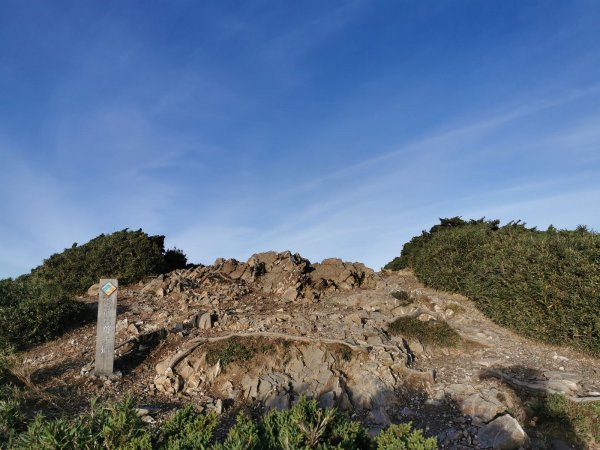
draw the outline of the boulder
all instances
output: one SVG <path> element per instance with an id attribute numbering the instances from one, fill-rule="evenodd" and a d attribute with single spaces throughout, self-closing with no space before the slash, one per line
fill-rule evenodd
<path id="1" fill-rule="evenodd" d="M 161 291 L 164 296 L 163 284 L 164 282 L 164 275 L 161 274 L 147 283 L 142 289 L 141 292 L 147 294 L 151 294 L 160 295 Z"/>
<path id="2" fill-rule="evenodd" d="M 361 263 L 348 263 L 336 258 L 324 259 L 321 263 L 312 264 L 313 270 L 310 274 L 312 284 L 325 290 L 348 290 L 359 287 L 375 287 L 375 272 Z"/>
<path id="3" fill-rule="evenodd" d="M 478 435 L 480 445 L 485 448 L 487 447 L 502 450 L 510 450 L 517 449 L 525 445 L 528 439 L 526 434 L 521 426 L 516 419 L 509 415 L 503 415 L 488 423 L 479 430 Z"/>
<path id="4" fill-rule="evenodd" d="M 495 401 L 491 401 L 477 393 L 475 393 L 466 398 L 460 403 L 461 411 L 465 414 L 469 415 L 474 418 L 476 422 L 486 422 L 492 420 L 496 415 L 504 410 L 504 406 L 499 402 Z"/>

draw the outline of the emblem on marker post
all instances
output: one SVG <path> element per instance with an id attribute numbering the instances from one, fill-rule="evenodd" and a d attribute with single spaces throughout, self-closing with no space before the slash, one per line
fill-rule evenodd
<path id="1" fill-rule="evenodd" d="M 108 283 L 104 284 L 101 288 L 105 295 L 109 296 L 114 293 L 117 289 L 111 282 L 106 282 Z"/>

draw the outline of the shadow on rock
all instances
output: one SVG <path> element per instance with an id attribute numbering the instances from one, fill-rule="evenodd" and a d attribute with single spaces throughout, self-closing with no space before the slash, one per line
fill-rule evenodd
<path id="1" fill-rule="evenodd" d="M 570 378 L 568 373 L 544 371 L 521 365 L 515 365 L 506 367 L 492 367 L 485 370 L 480 374 L 480 379 L 495 379 L 507 387 L 519 400 L 522 413 L 521 421 L 525 424 L 525 429 L 530 438 L 530 444 L 532 449 L 550 449 L 563 450 L 588 448 L 582 437 L 582 426 L 576 423 L 582 421 L 577 416 L 577 405 L 567 399 L 564 395 L 570 395 L 575 387 L 576 382 Z"/>

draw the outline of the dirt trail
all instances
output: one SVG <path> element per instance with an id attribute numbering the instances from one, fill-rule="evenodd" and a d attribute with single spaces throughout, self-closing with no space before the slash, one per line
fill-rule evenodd
<path id="1" fill-rule="evenodd" d="M 523 406 L 531 395 L 541 392 L 559 392 L 579 402 L 600 399 L 600 361 L 563 348 L 547 346 L 530 341 L 496 325 L 480 313 L 467 298 L 424 288 L 409 271 L 375 273 L 362 265 L 331 260 L 315 265 L 296 255 L 272 252 L 253 256 L 247 263 L 219 259 L 214 265 L 177 272 L 121 289 L 118 314 L 116 368 L 120 372 L 109 380 L 92 376 L 95 328 L 91 323 L 21 355 L 15 371 L 56 410 L 77 412 L 85 408 L 93 396 L 111 400 L 131 391 L 142 403 L 156 406 L 160 411 L 151 420 L 158 419 L 173 407 L 191 401 L 202 407 L 228 414 L 250 405 L 281 408 L 291 405 L 302 395 L 318 398 L 323 406 L 337 406 L 363 421 L 375 432 L 391 422 L 411 420 L 438 437 L 442 448 L 484 448 L 498 445 L 497 430 L 511 434 L 516 443 L 526 431 L 530 435 L 515 447 L 551 448 L 553 437 L 534 427 Z M 464 340 L 457 348 L 432 347 L 408 336 L 390 335 L 387 324 L 404 315 L 426 321 L 446 321 Z M 410 302 L 395 299 L 394 292 L 407 292 Z M 508 411 L 515 417 L 500 417 Z"/>

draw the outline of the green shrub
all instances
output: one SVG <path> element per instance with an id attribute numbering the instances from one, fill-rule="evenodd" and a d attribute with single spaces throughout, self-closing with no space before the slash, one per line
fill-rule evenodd
<path id="1" fill-rule="evenodd" d="M 46 450 L 84 448 L 100 448 L 93 446 L 94 440 L 89 430 L 81 427 L 75 427 L 66 420 L 62 419 L 48 421 L 40 414 L 30 423 L 27 431 L 19 436 L 18 440 L 11 445 L 11 448 L 24 450 L 33 448 Z"/>
<path id="2" fill-rule="evenodd" d="M 434 226 L 428 231 L 422 231 L 422 235 L 414 237 L 407 243 L 403 247 L 400 256 L 395 258 L 390 262 L 384 266 L 384 269 L 397 271 L 398 270 L 411 267 L 411 260 L 414 255 L 418 255 L 423 248 L 428 244 L 432 236 L 437 232 L 442 231 L 459 228 L 478 223 L 485 223 L 494 228 L 498 227 L 499 221 L 494 221 L 486 222 L 482 219 L 468 222 L 459 217 L 451 218 L 440 218 L 440 224 Z"/>
<path id="3" fill-rule="evenodd" d="M 410 317 L 401 317 L 389 324 L 389 331 L 395 335 L 400 335 L 407 338 L 415 338 L 424 344 L 429 344 L 437 346 L 450 347 L 456 346 L 460 341 L 460 335 L 444 321 L 439 321 L 433 320 L 427 321 L 423 321 Z"/>
<path id="4" fill-rule="evenodd" d="M 437 438 L 425 438 L 422 434 L 422 430 L 412 430 L 412 422 L 389 426 L 386 430 L 380 432 L 376 439 L 377 447 L 378 450 L 437 450 Z"/>
<path id="5" fill-rule="evenodd" d="M 11 347 L 0 349 L 0 399 L 2 399 L 2 392 L 4 388 L 8 387 L 10 383 L 12 378 L 10 370 L 12 364 L 11 363 L 10 356 L 13 350 Z"/>
<path id="6" fill-rule="evenodd" d="M 42 449 L 46 450 L 63 449 L 93 449 L 116 450 L 152 450 L 151 434 L 144 426 L 137 414 L 135 406 L 130 396 L 123 401 L 108 407 L 98 407 L 94 404 L 90 413 L 84 414 L 72 420 L 68 420 L 63 418 L 52 420 L 45 419 L 42 415 L 38 415 L 29 425 L 26 431 L 13 440 L 11 448 L 20 449 Z"/>
<path id="7" fill-rule="evenodd" d="M 266 448 L 259 435 L 259 429 L 256 423 L 244 414 L 238 414 L 235 425 L 230 429 L 228 434 L 223 443 L 218 443 L 213 446 L 211 450 L 262 450 Z"/>
<path id="8" fill-rule="evenodd" d="M 289 410 L 279 411 L 273 410 L 266 415 L 262 423 L 262 448 L 271 450 L 288 449 L 309 449 L 316 448 L 321 449 L 330 448 L 353 449 L 369 448 L 370 443 L 364 428 L 357 422 L 351 421 L 335 409 L 320 409 L 316 400 L 308 400 L 302 397 L 298 403 Z"/>
<path id="9" fill-rule="evenodd" d="M 16 280 L 0 280 L 0 350 L 12 347 L 19 349 L 46 341 L 59 335 L 69 328 L 85 320 L 89 315 L 89 311 L 84 304 L 71 300 L 59 286 L 35 282 L 27 277 L 22 277 Z"/>
<path id="10" fill-rule="evenodd" d="M 185 268 L 187 265 L 187 258 L 183 251 L 177 248 L 173 248 L 166 251 L 164 255 L 164 259 L 162 271 L 166 273 L 178 269 Z"/>
<path id="11" fill-rule="evenodd" d="M 93 432 L 99 433 L 104 448 L 108 450 L 129 449 L 138 449 L 151 448 L 150 435 L 143 425 L 142 421 L 138 414 L 133 398 L 128 395 L 123 401 L 106 407 L 96 408 L 94 404 L 92 408 L 92 414 L 82 416 L 82 423 L 88 422 Z M 98 412 L 94 412 L 95 408 Z"/>
<path id="12" fill-rule="evenodd" d="M 218 416 L 213 411 L 205 415 L 196 413 L 192 405 L 189 405 L 179 410 L 163 423 L 161 430 L 161 437 L 162 447 L 168 450 L 184 450 L 205 449 L 213 438 L 213 434 L 218 424 Z"/>
<path id="13" fill-rule="evenodd" d="M 181 250 L 175 249 L 164 252 L 164 236 L 149 236 L 140 230 L 130 231 L 126 229 L 109 235 L 102 235 L 81 246 L 75 245 L 59 254 L 52 255 L 40 266 L 32 270 L 31 274 L 12 279 L 0 280 L 0 349 L 10 346 L 20 349 L 52 339 L 71 327 L 86 320 L 88 311 L 83 304 L 73 301 L 70 297 L 75 294 L 85 292 L 87 288 L 105 276 L 117 277 L 122 284 L 135 282 L 148 275 L 186 266 L 186 258 Z"/>
<path id="14" fill-rule="evenodd" d="M 67 293 L 83 293 L 102 277 L 118 278 L 123 285 L 136 282 L 149 275 L 161 273 L 168 270 L 185 267 L 186 263 L 186 257 L 181 251 L 176 249 L 165 252 L 164 245 L 164 236 L 150 236 L 141 230 L 131 231 L 126 229 L 107 235 L 103 234 L 82 245 L 75 244 L 61 253 L 55 254 L 45 260 L 42 265 L 32 270 L 31 277 L 36 280 L 40 280 L 46 283 L 60 285 Z"/>
<path id="15" fill-rule="evenodd" d="M 260 420 L 255 421 L 242 413 L 238 414 L 235 425 L 229 429 L 225 438 L 215 443 L 215 433 L 219 418 L 215 413 L 197 414 L 191 405 L 178 410 L 159 427 L 152 429 L 144 425 L 138 414 L 132 398 L 127 396 L 123 401 L 107 406 L 99 406 L 93 401 L 90 411 L 73 418 L 48 419 L 39 413 L 29 424 L 17 399 L 0 398 L 0 448 L 29 450 L 34 448 L 45 450 L 65 449 L 112 450 L 148 450 L 152 449 L 171 450 L 292 450 L 327 449 L 366 450 L 385 449 L 429 450 L 435 448 L 435 438 L 424 439 L 420 430 L 412 430 L 410 424 L 395 425 L 382 432 L 376 441 L 371 440 L 360 423 L 352 421 L 335 409 L 321 409 L 315 400 L 300 399 L 298 403 L 289 410 L 281 411 L 273 410 Z"/>
<path id="16" fill-rule="evenodd" d="M 600 303 L 600 235 L 581 227 L 574 231 L 550 229 L 544 232 L 528 228 L 516 221 L 500 227 L 498 221 L 466 221 L 449 219 L 406 244 L 399 259 L 394 263 L 394 267 L 411 267 L 418 278 L 428 286 L 469 296 L 485 314 L 501 325 L 507 326 L 524 335 L 555 344 L 566 344 L 595 355 L 600 355 L 600 321 L 597 314 Z"/>
<path id="17" fill-rule="evenodd" d="M 5 448 L 5 446 L 15 438 L 18 433 L 24 430 L 25 419 L 20 402 L 17 398 L 12 398 L 2 395 L 0 398 L 0 448 Z"/>

